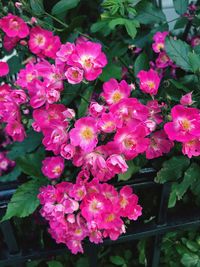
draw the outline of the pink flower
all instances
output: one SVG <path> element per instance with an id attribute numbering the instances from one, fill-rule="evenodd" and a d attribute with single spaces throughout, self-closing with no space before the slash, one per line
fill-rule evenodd
<path id="1" fill-rule="evenodd" d="M 27 37 L 29 33 L 29 29 L 27 25 L 24 21 L 24 20 L 19 17 L 9 13 L 8 15 L 0 19 L 0 28 L 6 33 L 8 37 L 18 37 L 22 39 L 23 38 Z"/>
<path id="2" fill-rule="evenodd" d="M 143 70 L 139 72 L 137 76 L 140 80 L 140 85 L 139 83 L 140 88 L 143 92 L 148 93 L 151 95 L 156 95 L 160 84 L 160 78 L 157 72 L 152 69 L 148 70 L 150 71 L 143 71 Z"/>
<path id="3" fill-rule="evenodd" d="M 158 53 L 162 51 L 160 50 L 164 50 L 165 46 L 164 48 L 165 40 L 166 36 L 170 33 L 166 32 L 157 32 L 153 37 L 153 39 L 155 43 L 152 44 L 152 49 L 153 47 L 154 52 Z"/>
<path id="4" fill-rule="evenodd" d="M 181 145 L 183 145 L 182 149 L 182 153 L 185 155 L 186 155 L 190 158 L 192 158 L 192 156 L 200 156 L 200 138 L 195 138 L 187 142 L 185 142 Z"/>
<path id="5" fill-rule="evenodd" d="M 73 53 L 75 49 L 75 45 L 69 42 L 65 43 L 67 44 L 61 45 L 60 49 L 56 54 L 56 55 L 60 61 L 64 62 L 68 62 L 67 61 L 72 53 L 72 51 Z"/>
<path id="6" fill-rule="evenodd" d="M 165 52 L 161 52 L 156 60 L 156 66 L 159 70 L 159 68 L 162 68 L 160 69 L 165 68 L 169 66 L 173 63 L 170 59 Z"/>
<path id="7" fill-rule="evenodd" d="M 106 133 L 111 133 L 115 131 L 117 126 L 117 118 L 111 113 L 103 113 L 101 117 L 98 122 L 98 126 L 100 129 L 102 131 Z"/>
<path id="8" fill-rule="evenodd" d="M 26 63 L 25 69 L 21 69 L 19 73 L 18 72 L 18 76 L 17 79 L 16 84 L 24 88 L 27 88 L 31 82 L 35 79 L 39 77 L 38 72 L 34 64 L 32 63 L 28 63 L 27 65 Z"/>
<path id="9" fill-rule="evenodd" d="M 67 79 L 68 82 L 72 84 L 76 84 L 80 83 L 83 79 L 83 77 L 84 71 L 77 67 L 69 67 L 65 73 L 65 75 Z"/>
<path id="10" fill-rule="evenodd" d="M 23 104 L 27 102 L 27 98 L 26 94 L 23 90 L 17 89 L 16 90 L 12 90 L 11 95 L 11 96 L 17 105 L 19 105 Z"/>
<path id="11" fill-rule="evenodd" d="M 43 174 L 49 178 L 50 179 L 56 179 L 60 177 L 64 169 L 64 159 L 62 157 L 58 156 L 56 157 L 49 157 L 45 158 L 42 162 L 42 170 Z"/>
<path id="12" fill-rule="evenodd" d="M 107 60 L 105 55 L 101 50 L 101 46 L 99 43 L 95 43 L 88 41 L 83 41 L 83 42 L 76 44 L 76 46 L 75 50 L 71 55 L 67 63 L 68 64 L 74 67 L 82 68 L 84 71 L 84 76 L 87 80 L 91 81 L 96 79 L 102 72 L 102 68 L 107 64 Z"/>
<path id="13" fill-rule="evenodd" d="M 134 158 L 139 154 L 144 152 L 147 148 L 149 141 L 146 137 L 145 139 L 146 133 L 146 129 L 142 126 L 137 126 L 136 128 L 134 124 L 133 127 L 130 123 L 129 126 L 124 127 L 118 130 L 115 135 L 114 140 L 119 146 L 120 151 L 125 155 L 126 160 L 130 160 Z"/>
<path id="14" fill-rule="evenodd" d="M 122 99 L 127 98 L 130 96 L 131 91 L 131 87 L 127 84 L 125 80 L 122 80 L 119 84 L 116 79 L 111 78 L 111 79 L 103 84 L 103 93 L 101 94 L 102 96 L 109 105 L 117 103 Z"/>
<path id="15" fill-rule="evenodd" d="M 188 93 L 182 96 L 180 100 L 180 104 L 184 105 L 185 106 L 189 105 L 189 106 L 193 104 L 192 96 L 192 92 Z"/>
<path id="16" fill-rule="evenodd" d="M 11 51 L 17 44 L 20 38 L 16 36 L 17 37 L 10 37 L 6 35 L 5 34 L 3 40 L 3 44 L 4 48 L 8 51 Z"/>
<path id="17" fill-rule="evenodd" d="M 24 139 L 26 135 L 25 130 L 23 126 L 19 121 L 15 120 L 11 119 L 13 120 L 8 121 L 8 123 L 5 129 L 6 133 L 10 136 L 12 137 L 13 141 L 15 141 L 22 142 Z"/>
<path id="18" fill-rule="evenodd" d="M 73 146 L 70 144 L 64 144 L 61 146 L 61 150 L 60 152 L 61 156 L 68 160 L 72 159 L 75 153 L 75 149 L 74 146 Z"/>
<path id="19" fill-rule="evenodd" d="M 171 112 L 172 118 L 172 122 L 169 122 L 164 125 L 164 129 L 168 136 L 170 140 L 175 140 L 181 142 L 187 142 L 193 139 L 200 136 L 200 122 L 199 124 L 200 118 L 200 113 L 198 109 L 194 108 L 189 108 L 179 105 L 177 105 L 172 108 Z"/>
<path id="20" fill-rule="evenodd" d="M 200 36 L 194 36 L 191 40 L 191 46 L 194 47 L 200 45 Z"/>
<path id="21" fill-rule="evenodd" d="M 174 143 L 168 139 L 166 133 L 163 131 L 165 130 L 159 130 L 161 131 L 154 132 L 150 138 L 150 143 L 146 150 L 146 157 L 147 159 L 151 159 L 156 158 L 161 156 L 165 153 L 168 153 L 174 145 Z"/>
<path id="22" fill-rule="evenodd" d="M 9 67 L 7 63 L 8 62 L 4 62 L 0 61 L 0 77 L 5 76 L 9 73 Z"/>
<path id="23" fill-rule="evenodd" d="M 116 174 L 124 173 L 128 170 L 128 166 L 126 162 L 122 156 L 120 155 L 119 155 L 114 154 L 110 156 L 106 161 L 108 167 L 110 171 L 115 173 Z"/>
<path id="24" fill-rule="evenodd" d="M 91 102 L 91 103 L 88 110 L 89 115 L 95 118 L 99 117 L 105 110 L 105 106 L 101 105 L 96 102 Z"/>
<path id="25" fill-rule="evenodd" d="M 132 220 L 137 220 L 138 217 L 141 216 L 142 212 L 142 208 L 139 204 L 138 206 L 138 197 L 134 194 L 132 194 L 132 188 L 128 186 L 124 186 L 120 191 L 120 199 L 119 201 L 121 209 L 120 212 L 121 216 L 126 217 L 127 217 Z"/>
<path id="26" fill-rule="evenodd" d="M 89 117 L 85 117 L 80 119 L 75 122 L 75 128 L 72 129 L 69 133 L 70 140 L 72 145 L 75 146 L 80 146 L 84 151 L 88 152 L 92 151 L 95 146 L 96 146 L 98 141 L 97 136 L 97 130 L 96 123 L 95 119 Z"/>

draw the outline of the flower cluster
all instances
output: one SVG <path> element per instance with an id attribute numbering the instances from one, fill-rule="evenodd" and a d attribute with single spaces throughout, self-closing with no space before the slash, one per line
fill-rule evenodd
<path id="1" fill-rule="evenodd" d="M 27 102 L 27 97 L 24 91 L 20 89 L 12 89 L 9 85 L 3 84 L 5 85 L 0 86 L 0 122 L 2 123 L 6 123 L 5 131 L 8 135 L 12 137 L 13 141 L 23 141 L 26 135 L 24 127 L 21 121 L 20 105 L 21 105 Z"/>
<path id="2" fill-rule="evenodd" d="M 83 253 L 82 241 L 87 237 L 88 237 L 90 241 L 97 244 L 103 242 L 103 238 L 108 237 L 113 240 L 116 240 L 120 235 L 126 231 L 123 219 L 136 220 L 141 214 L 142 207 L 138 203 L 138 197 L 132 192 L 132 188 L 128 186 L 124 186 L 119 193 L 116 190 L 113 186 L 106 183 L 100 184 L 96 178 L 89 182 L 85 176 L 83 180 L 79 175 L 75 184 L 64 182 L 60 183 L 55 186 L 47 186 L 40 189 L 39 199 L 42 206 L 41 213 L 44 218 L 49 221 L 50 233 L 57 243 L 63 243 L 75 254 L 79 252 Z"/>

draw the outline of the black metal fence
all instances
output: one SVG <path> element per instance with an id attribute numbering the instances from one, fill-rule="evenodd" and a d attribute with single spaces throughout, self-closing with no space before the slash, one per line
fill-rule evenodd
<path id="1" fill-rule="evenodd" d="M 121 236 L 117 241 L 105 240 L 103 246 L 118 244 L 132 241 L 133 240 L 139 240 L 146 237 L 153 237 L 153 245 L 148 267 L 156 267 L 160 266 L 160 256 L 162 237 L 164 233 L 177 230 L 200 226 L 200 214 L 198 208 L 191 208 L 191 205 L 188 209 L 182 206 L 175 212 L 171 212 L 167 207 L 168 203 L 171 185 L 169 182 L 162 185 L 156 184 L 153 180 L 155 173 L 154 171 L 145 170 L 145 171 L 128 183 L 120 183 L 118 186 L 120 187 L 125 184 L 133 186 L 135 191 L 141 190 L 147 194 L 156 188 L 158 196 L 158 202 L 155 219 L 148 223 L 142 223 L 141 221 L 135 222 L 129 227 L 127 233 Z M 5 245 L 3 249 L 0 250 L 0 267 L 5 267 L 9 266 L 18 267 L 24 267 L 26 262 L 31 260 L 47 258 L 59 255 L 66 253 L 66 247 L 58 245 L 56 247 L 52 248 L 25 250 L 19 245 L 21 243 L 17 241 L 15 229 L 11 221 L 7 221 L 0 224 L 1 234 Z M 0 217 L 4 214 L 8 201 L 17 187 L 17 183 L 1 184 L 0 187 Z M 89 256 L 90 266 L 93 267 L 98 267 L 98 251 L 102 245 L 96 245 L 86 242 L 85 245 L 85 253 Z"/>

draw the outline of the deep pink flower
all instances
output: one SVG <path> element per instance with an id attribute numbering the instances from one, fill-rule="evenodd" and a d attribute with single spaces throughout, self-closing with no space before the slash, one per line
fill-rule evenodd
<path id="1" fill-rule="evenodd" d="M 68 62 L 66 61 L 70 58 L 69 57 L 75 49 L 75 45 L 69 42 L 65 43 L 67 44 L 61 45 L 60 49 L 56 54 L 56 55 L 60 61 L 64 62 Z"/>
<path id="2" fill-rule="evenodd" d="M 15 48 L 17 44 L 20 39 L 20 38 L 16 36 L 17 37 L 10 37 L 6 35 L 4 35 L 3 41 L 3 45 L 6 50 L 9 51 L 10 51 Z"/>
<path id="3" fill-rule="evenodd" d="M 86 118 L 82 118 L 76 121 L 74 126 L 75 126 L 69 133 L 70 140 L 72 145 L 75 146 L 79 146 L 84 150 L 88 152 L 92 151 L 92 149 L 96 146 L 98 141 L 97 136 L 97 130 L 96 123 L 95 119 L 88 117 L 84 117 Z"/>
<path id="4" fill-rule="evenodd" d="M 108 168 L 110 171 L 115 173 L 116 174 L 124 173 L 128 170 L 128 166 L 126 162 L 122 156 L 120 155 L 119 155 L 114 154 L 110 156 L 106 161 Z"/>
<path id="5" fill-rule="evenodd" d="M 51 179 L 55 179 L 60 177 L 64 169 L 64 159 L 62 157 L 58 156 L 56 157 L 49 157 L 45 158 L 42 162 L 42 171 L 44 175 Z"/>
<path id="6" fill-rule="evenodd" d="M 164 50 L 165 46 L 164 48 L 165 40 L 166 36 L 170 33 L 167 32 L 158 32 L 153 36 L 154 44 L 153 42 L 152 47 L 154 51 L 154 52 L 158 53 Z"/>
<path id="7" fill-rule="evenodd" d="M 194 36 L 191 40 L 191 46 L 194 47 L 200 45 L 200 36 Z"/>
<path id="8" fill-rule="evenodd" d="M 68 82 L 72 84 L 76 84 L 80 83 L 83 79 L 83 77 L 84 71 L 81 69 L 77 67 L 69 67 L 65 73 L 65 77 L 66 77 Z"/>
<path id="9" fill-rule="evenodd" d="M 128 98 L 130 95 L 131 91 L 131 87 L 127 84 L 125 80 L 122 80 L 122 81 L 118 83 L 116 79 L 111 78 L 111 79 L 103 84 L 103 93 L 101 94 L 102 96 L 109 105 L 118 103 L 121 99 Z"/>
<path id="10" fill-rule="evenodd" d="M 184 142 L 182 145 L 182 150 L 183 154 L 189 156 L 187 157 L 192 158 L 192 156 L 200 156 L 200 138 L 195 138 L 187 142 Z"/>
<path id="11" fill-rule="evenodd" d="M 7 63 L 8 62 L 4 62 L 0 61 L 0 77 L 5 76 L 9 73 L 9 67 Z"/>
<path id="12" fill-rule="evenodd" d="M 93 102 L 93 100 L 90 104 L 88 111 L 89 115 L 95 118 L 99 117 L 105 110 L 106 109 L 105 106 L 101 105 L 96 102 Z"/>
<path id="13" fill-rule="evenodd" d="M 151 159 L 156 158 L 161 156 L 165 153 L 168 153 L 174 145 L 174 143 L 170 140 L 168 138 L 164 130 L 160 130 L 160 131 L 155 132 L 151 135 L 150 139 L 150 143 L 146 150 L 146 157 L 147 159 Z"/>
<path id="14" fill-rule="evenodd" d="M 8 135 L 12 137 L 13 141 L 15 141 L 22 142 L 24 139 L 26 135 L 25 130 L 23 126 L 19 121 L 12 119 L 11 119 L 6 126 L 5 130 Z"/>
<path id="15" fill-rule="evenodd" d="M 61 146 L 61 150 L 60 152 L 61 156 L 68 160 L 72 159 L 74 155 L 75 151 L 75 147 L 70 144 L 64 144 Z"/>
<path id="16" fill-rule="evenodd" d="M 160 83 L 160 79 L 161 80 L 157 72 L 152 69 L 148 70 L 150 71 L 143 71 L 143 70 L 139 72 L 137 76 L 140 80 L 140 84 L 139 85 L 141 90 L 145 93 L 149 93 L 151 95 L 155 95 L 157 94 Z"/>
<path id="17" fill-rule="evenodd" d="M 98 43 L 94 43 L 89 41 L 83 41 L 83 42 L 76 44 L 76 46 L 75 50 L 71 55 L 68 61 L 67 60 L 67 64 L 81 68 L 84 70 L 84 76 L 87 80 L 91 81 L 96 79 L 102 72 L 102 68 L 107 64 L 107 60 L 105 55 L 101 50 L 102 46 Z"/>
<path id="18" fill-rule="evenodd" d="M 17 90 L 12 90 L 11 95 L 11 96 L 15 102 L 15 103 L 19 105 L 23 104 L 27 102 L 27 96 L 25 92 L 23 91 L 25 90 L 15 89 Z"/>
<path id="19" fill-rule="evenodd" d="M 100 129 L 102 131 L 106 133 L 111 133 L 115 131 L 117 126 L 118 121 L 114 114 L 110 113 L 103 113 L 101 116 L 101 117 L 98 122 L 98 126 Z"/>
<path id="20" fill-rule="evenodd" d="M 159 70 L 160 67 L 161 69 L 165 68 L 169 66 L 173 63 L 170 59 L 165 52 L 161 52 L 160 54 L 159 52 L 158 58 L 156 60 L 156 66 Z"/>
<path id="21" fill-rule="evenodd" d="M 126 160 L 130 160 L 134 158 L 139 154 L 144 152 L 147 148 L 149 141 L 146 137 L 145 139 L 146 133 L 146 129 L 142 126 L 137 126 L 136 128 L 134 124 L 132 127 L 131 123 L 130 125 L 117 130 L 116 134 L 115 135 L 114 140 L 119 146 L 121 153 L 123 153 L 126 159 Z"/>
<path id="22" fill-rule="evenodd" d="M 38 72 L 34 64 L 32 63 L 28 63 L 27 65 L 26 63 L 25 69 L 21 69 L 19 73 L 18 72 L 18 76 L 17 79 L 16 84 L 24 88 L 28 88 L 29 84 L 35 79 L 39 77 Z"/>
<path id="23" fill-rule="evenodd" d="M 6 36 L 12 37 L 16 37 L 23 38 L 27 37 L 29 33 L 29 29 L 27 25 L 24 21 L 24 20 L 19 17 L 9 13 L 8 15 L 0 19 L 0 28 L 8 35 Z"/>
<path id="24" fill-rule="evenodd" d="M 188 93 L 182 96 L 180 100 L 180 104 L 184 105 L 185 106 L 189 105 L 189 106 L 193 104 L 192 96 L 192 92 Z"/>
<path id="25" fill-rule="evenodd" d="M 195 137 L 199 137 L 200 135 L 200 122 L 199 124 L 200 118 L 200 113 L 198 109 L 194 108 L 188 108 L 181 105 L 177 105 L 172 108 L 171 112 L 172 118 L 172 122 L 169 122 L 164 125 L 164 129 L 168 136 L 170 140 L 175 140 L 181 142 L 186 142 L 191 141 Z"/>

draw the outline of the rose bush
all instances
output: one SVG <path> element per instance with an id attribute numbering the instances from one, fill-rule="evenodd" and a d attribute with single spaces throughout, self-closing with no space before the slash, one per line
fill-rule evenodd
<path id="1" fill-rule="evenodd" d="M 91 242 L 100 243 L 107 237 L 115 241 L 126 229 L 127 221 L 136 220 L 143 214 L 139 199 L 128 184 L 117 191 L 112 181 L 130 179 L 135 172 L 145 166 L 153 166 L 157 171 L 155 182 L 174 181 L 170 197 L 169 207 L 175 206 L 177 200 L 181 199 L 189 188 L 199 202 L 199 192 L 200 120 L 199 91 L 200 51 L 198 41 L 198 28 L 200 24 L 200 12 L 199 3 L 181 7 L 175 0 L 175 9 L 180 16 L 177 20 L 174 29 L 170 31 L 163 12 L 147 1 L 103 1 L 101 18 L 96 22 L 85 24 L 84 32 L 80 29 L 83 22 L 67 24 L 73 16 L 73 11 L 67 19 L 64 14 L 71 9 L 81 7 L 79 0 L 69 5 L 62 0 L 49 7 L 42 0 L 11 2 L 9 6 L 2 4 L 2 12 L 0 22 L 2 45 L 2 57 L 15 50 L 15 55 L 7 62 L 0 62 L 0 74 L 2 82 L 0 88 L 0 117 L 2 136 L 0 166 L 1 182 L 22 179 L 24 173 L 26 182 L 19 186 L 9 204 L 3 220 L 9 219 L 14 216 L 23 217 L 31 215 L 41 203 L 40 213 L 49 222 L 49 232 L 57 243 L 64 243 L 75 254 L 83 251 L 82 243 L 87 236 Z"/>

